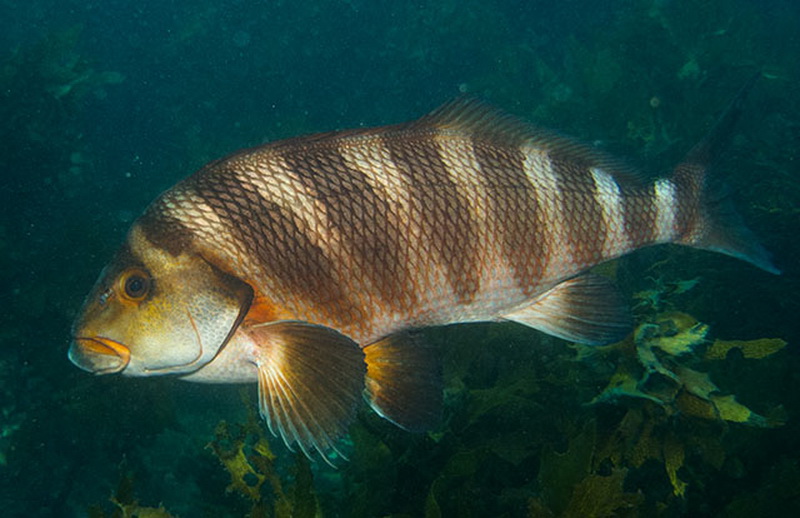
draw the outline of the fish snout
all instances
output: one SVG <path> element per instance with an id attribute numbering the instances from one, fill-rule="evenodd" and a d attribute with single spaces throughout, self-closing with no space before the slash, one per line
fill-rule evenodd
<path id="1" fill-rule="evenodd" d="M 130 360 L 130 350 L 122 344 L 110 339 L 99 337 L 92 338 L 84 337 L 76 337 L 72 343 L 69 352 L 69 359 L 77 366 L 83 370 L 97 374 L 108 374 L 120 372 L 127 366 Z"/>

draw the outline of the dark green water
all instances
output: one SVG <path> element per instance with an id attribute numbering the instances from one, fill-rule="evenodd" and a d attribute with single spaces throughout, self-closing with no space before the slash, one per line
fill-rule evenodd
<path id="1" fill-rule="evenodd" d="M 0 2 L 0 302 L 0 513 L 4 516 L 118 516 L 135 501 L 177 516 L 288 516 L 371 516 L 788 516 L 800 513 L 800 329 L 797 325 L 800 245 L 800 89 L 800 7 L 791 0 L 680 0 L 524 2 L 451 1 L 410 3 L 357 0 L 322 3 L 267 1 L 74 2 L 66 1 Z M 303 133 L 412 120 L 461 93 L 475 94 L 510 112 L 623 155 L 653 174 L 663 173 L 703 136 L 732 95 L 760 67 L 764 74 L 750 96 L 730 148 L 719 164 L 744 218 L 771 251 L 783 275 L 774 277 L 733 259 L 694 250 L 667 248 L 645 250 L 619 262 L 617 276 L 643 324 L 668 311 L 686 312 L 710 327 L 706 342 L 679 358 L 659 353 L 660 364 L 679 379 L 660 372 L 645 380 L 646 367 L 631 350 L 611 350 L 587 357 L 565 343 L 513 325 L 478 325 L 430 331 L 429 339 L 443 348 L 447 404 L 442 425 L 429 434 L 407 434 L 364 409 L 350 435 L 351 461 L 336 470 L 307 464 L 269 436 L 276 459 L 270 463 L 258 454 L 259 432 L 252 425 L 235 435 L 253 407 L 255 388 L 191 385 L 174 379 L 93 377 L 76 369 L 66 358 L 71 323 L 93 281 L 122 240 L 130 223 L 156 195 L 210 160 L 242 147 Z M 788 345 L 764 359 L 749 358 L 737 348 L 720 360 L 709 360 L 705 351 L 715 339 L 783 338 Z M 699 397 L 686 369 L 707 374 L 719 390 L 765 419 L 739 423 L 719 399 Z M 249 458 L 243 482 L 255 488 L 259 476 L 274 476 L 248 495 L 226 490 L 232 479 L 218 457 L 241 449 Z M 637 384 L 639 392 L 591 404 L 622 373 Z M 230 422 L 229 437 L 214 429 L 222 419 Z"/>

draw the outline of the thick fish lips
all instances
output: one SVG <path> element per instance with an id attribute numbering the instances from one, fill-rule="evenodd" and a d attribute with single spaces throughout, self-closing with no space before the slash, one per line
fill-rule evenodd
<path id="1" fill-rule="evenodd" d="M 69 351 L 69 358 L 75 365 L 84 370 L 97 374 L 109 374 L 122 371 L 128 364 L 130 359 L 130 352 L 127 347 L 115 341 L 106 338 L 98 337 L 91 338 L 85 337 L 75 337 Z"/>

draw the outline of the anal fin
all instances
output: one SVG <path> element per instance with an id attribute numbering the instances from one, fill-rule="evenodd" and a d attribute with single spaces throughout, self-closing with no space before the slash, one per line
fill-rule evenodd
<path id="1" fill-rule="evenodd" d="M 632 319 L 629 308 L 622 295 L 610 280 L 602 276 L 594 274 L 585 274 L 560 283 L 543 294 L 530 305 L 511 313 L 502 316 L 505 319 L 518 322 L 554 336 L 567 340 L 592 345 L 601 345 L 615 342 L 624 338 L 632 329 Z"/>
<path id="2" fill-rule="evenodd" d="M 404 332 L 388 336 L 364 348 L 368 368 L 365 395 L 372 407 L 378 414 L 404 429 L 416 432 L 428 430 L 437 424 L 441 416 L 443 387 L 440 356 L 437 349 L 424 342 L 420 334 L 409 332 Z"/>
<path id="3" fill-rule="evenodd" d="M 329 456 L 333 451 L 342 456 L 335 446 L 336 441 L 346 434 L 361 401 L 366 371 L 363 352 L 357 343 L 333 329 L 304 322 L 284 321 L 249 327 L 247 332 L 259 347 L 255 362 L 258 368 L 259 410 L 273 434 L 280 435 L 290 449 L 295 442 L 310 459 L 314 449 L 330 464 Z"/>

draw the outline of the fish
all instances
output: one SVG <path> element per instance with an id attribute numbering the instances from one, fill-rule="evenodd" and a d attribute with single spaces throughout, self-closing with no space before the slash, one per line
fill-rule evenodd
<path id="1" fill-rule="evenodd" d="M 730 137 L 750 84 L 733 99 L 710 133 L 666 176 L 651 180 L 625 163 L 572 139 L 539 128 L 476 99 L 455 99 L 417 120 L 394 125 L 329 132 L 268 143 L 215 160 L 158 196 L 132 225 L 124 243 L 100 275 L 74 323 L 68 358 L 90 373 L 135 376 L 169 375 L 199 383 L 258 383 L 258 410 L 272 433 L 310 457 L 318 455 L 328 462 L 343 455 L 340 444 L 364 399 L 380 416 L 409 431 L 425 431 L 436 425 L 443 411 L 440 352 L 424 340 L 424 328 L 470 322 L 512 321 L 568 341 L 598 345 L 619 341 L 630 333 L 633 323 L 627 302 L 611 279 L 589 271 L 595 266 L 648 246 L 671 243 L 728 254 L 777 275 L 769 254 L 737 215 L 729 196 L 711 167 Z"/>

